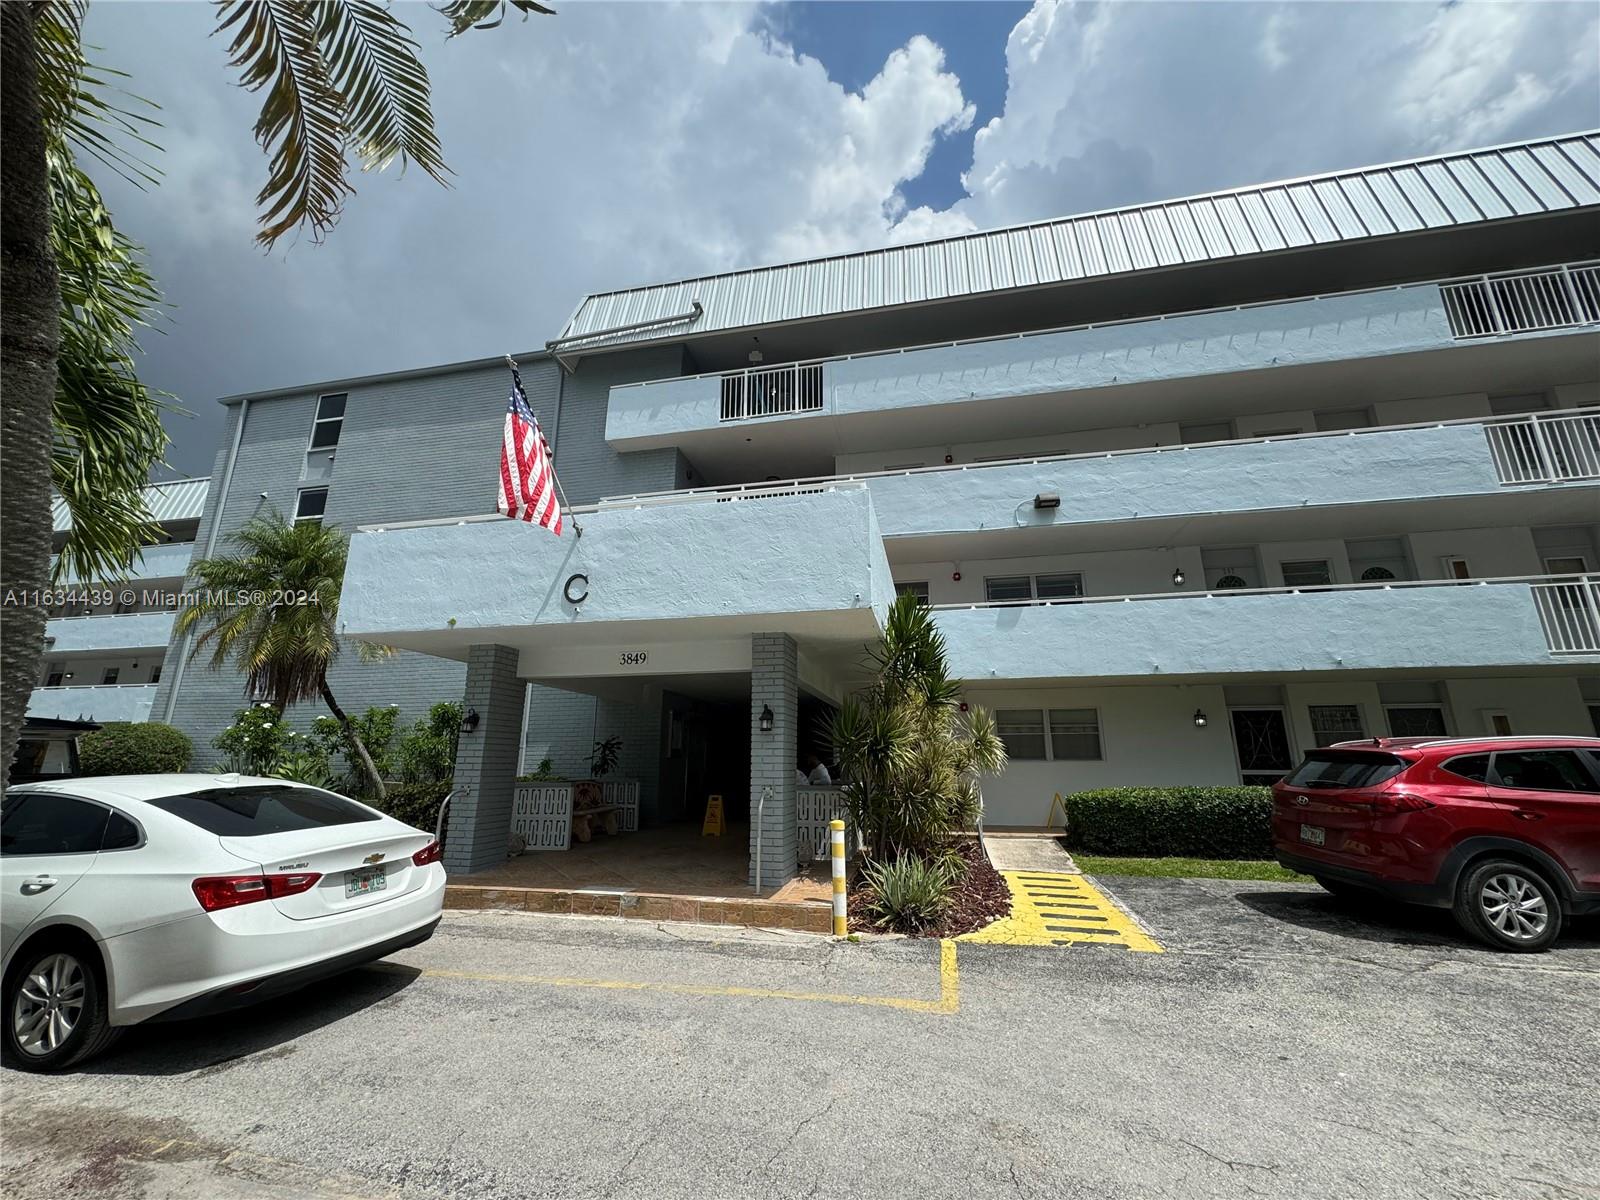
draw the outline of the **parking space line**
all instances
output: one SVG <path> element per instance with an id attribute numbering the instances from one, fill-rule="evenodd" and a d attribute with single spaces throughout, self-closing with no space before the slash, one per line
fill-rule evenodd
<path id="1" fill-rule="evenodd" d="M 796 991 L 711 984 L 690 984 L 561 976 L 546 976 L 424 968 L 419 972 L 423 977 L 517 984 L 542 987 L 659 993 L 690 996 L 761 999 L 890 1008 L 904 1011 L 944 1015 L 956 1014 L 960 1007 L 959 970 L 956 945 L 951 939 L 940 939 L 939 994 L 937 999 Z M 377 964 L 379 970 L 389 964 Z"/>
<path id="2" fill-rule="evenodd" d="M 1001 872 L 1012 894 L 1012 914 L 975 933 L 962 935 L 959 940 L 993 944 L 1052 946 L 1097 945 L 1149 953 L 1163 953 L 1163 948 L 1122 908 L 1080 874 L 1029 872 Z"/>

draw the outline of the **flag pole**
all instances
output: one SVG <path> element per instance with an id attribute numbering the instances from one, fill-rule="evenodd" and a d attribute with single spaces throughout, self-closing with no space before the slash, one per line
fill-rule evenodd
<path id="1" fill-rule="evenodd" d="M 553 446 L 550 450 L 551 472 L 564 513 L 570 518 L 575 534 L 575 539 L 582 539 L 582 529 L 564 492 L 554 461 Z M 520 384 L 520 369 L 515 359 L 508 352 L 504 357 L 506 364 Z"/>

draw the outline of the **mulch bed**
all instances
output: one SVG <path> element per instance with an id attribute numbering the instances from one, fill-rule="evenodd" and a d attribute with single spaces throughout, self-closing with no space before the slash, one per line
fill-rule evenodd
<path id="1" fill-rule="evenodd" d="M 960 841 L 955 847 L 967 863 L 966 873 L 956 887 L 950 905 L 939 923 L 922 930 L 912 936 L 934 938 L 949 938 L 984 928 L 995 920 L 1010 915 L 1011 897 L 1005 881 L 988 860 L 976 839 Z M 852 932 L 886 932 L 875 925 L 869 910 L 873 899 L 871 890 L 858 875 L 852 884 L 849 899 L 849 927 Z"/>

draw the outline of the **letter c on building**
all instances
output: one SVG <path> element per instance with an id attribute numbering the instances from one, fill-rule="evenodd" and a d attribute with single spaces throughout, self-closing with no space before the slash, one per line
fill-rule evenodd
<path id="1" fill-rule="evenodd" d="M 575 606 L 580 604 L 587 599 L 589 581 L 587 575 L 577 572 L 568 578 L 564 587 L 564 595 L 567 601 Z"/>

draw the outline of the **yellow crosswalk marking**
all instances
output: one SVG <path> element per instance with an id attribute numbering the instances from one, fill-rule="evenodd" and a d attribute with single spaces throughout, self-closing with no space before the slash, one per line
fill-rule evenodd
<path id="1" fill-rule="evenodd" d="M 1012 894 L 1012 914 L 976 932 L 963 935 L 957 940 L 996 944 L 1064 946 L 1079 945 L 1109 945 L 1137 952 L 1162 953 L 1162 948 L 1131 917 L 1081 875 L 1032 871 L 1024 872 L 1001 872 Z"/>

